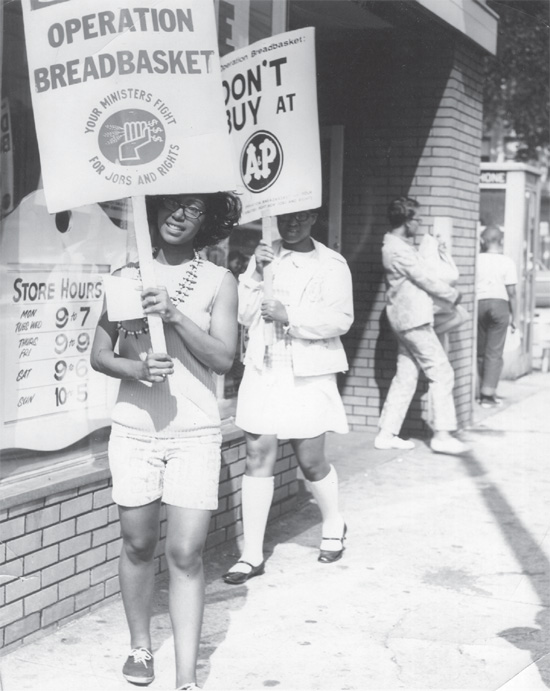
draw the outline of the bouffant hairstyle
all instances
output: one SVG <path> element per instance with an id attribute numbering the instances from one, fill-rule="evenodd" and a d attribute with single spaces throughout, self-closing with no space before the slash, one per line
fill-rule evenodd
<path id="1" fill-rule="evenodd" d="M 416 200 L 406 197 L 400 197 L 393 200 L 388 206 L 387 215 L 392 229 L 400 227 L 405 223 L 413 219 L 420 205 Z"/>
<path id="2" fill-rule="evenodd" d="M 207 193 L 198 195 L 205 201 L 205 220 L 194 239 L 193 248 L 198 251 L 206 247 L 214 245 L 228 237 L 232 229 L 238 224 L 242 209 L 241 201 L 236 195 L 230 192 L 217 192 L 215 193 Z M 158 211 L 162 203 L 162 197 L 170 196 L 177 197 L 182 195 L 163 195 L 146 197 L 147 215 L 152 235 L 152 241 L 154 246 L 158 233 Z"/>

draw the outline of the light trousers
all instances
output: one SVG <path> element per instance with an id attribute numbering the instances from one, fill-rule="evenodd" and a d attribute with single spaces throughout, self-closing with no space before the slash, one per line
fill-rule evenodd
<path id="1" fill-rule="evenodd" d="M 398 340 L 397 370 L 392 382 L 381 414 L 379 428 L 385 432 L 397 435 L 400 431 L 412 399 L 416 390 L 420 371 L 428 378 L 433 431 L 454 431 L 457 427 L 456 415 L 453 395 L 454 381 L 454 372 L 443 347 L 431 324 L 407 330 L 395 333 Z"/>

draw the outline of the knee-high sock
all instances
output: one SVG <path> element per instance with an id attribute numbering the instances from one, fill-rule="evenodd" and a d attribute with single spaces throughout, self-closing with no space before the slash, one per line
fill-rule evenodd
<path id="1" fill-rule="evenodd" d="M 344 523 L 344 520 L 339 511 L 338 500 L 338 476 L 335 468 L 331 465 L 330 470 L 326 477 L 319 481 L 309 482 L 309 486 L 322 514 L 323 524 L 323 537 L 341 537 Z M 337 548 L 337 544 L 333 547 Z"/>
<path id="2" fill-rule="evenodd" d="M 244 475 L 242 482 L 242 517 L 244 540 L 242 559 L 256 566 L 263 561 L 263 542 L 268 517 L 274 493 L 274 477 L 255 477 Z"/>

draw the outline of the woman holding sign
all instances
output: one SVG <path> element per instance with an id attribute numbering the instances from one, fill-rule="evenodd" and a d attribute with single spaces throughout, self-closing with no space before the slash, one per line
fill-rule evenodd
<path id="1" fill-rule="evenodd" d="M 270 245 L 261 241 L 239 284 L 239 321 L 249 327 L 249 340 L 245 361 L 245 372 L 239 391 L 235 423 L 245 431 L 247 450 L 246 472 L 242 484 L 244 548 L 241 558 L 224 576 L 225 583 L 237 585 L 264 573 L 263 539 L 274 490 L 274 472 L 279 440 L 288 438 L 322 514 L 322 538 L 318 560 L 323 563 L 333 563 L 343 555 L 346 526 L 338 507 L 338 483 L 336 471 L 325 459 L 324 448 L 326 431 L 346 433 L 348 428 L 345 412 L 336 384 L 336 373 L 347 370 L 347 359 L 339 337 L 348 331 L 353 321 L 353 307 L 351 275 L 344 257 L 311 238 L 311 230 L 317 219 L 316 210 L 279 215 L 277 220 L 281 239 Z M 264 268 L 271 264 L 273 275 L 273 299 L 265 299 L 263 292 Z M 269 344 L 266 337 L 265 323 L 273 323 L 273 343 Z"/>
<path id="2" fill-rule="evenodd" d="M 144 315 L 159 314 L 163 322 L 168 353 L 153 353 L 146 319 L 111 321 L 105 309 L 99 322 L 92 350 L 93 369 L 121 380 L 109 445 L 109 460 L 113 481 L 113 500 L 118 504 L 123 543 L 119 566 L 121 590 L 130 633 L 131 650 L 122 672 L 129 683 L 148 684 L 155 678 L 150 633 L 151 604 L 154 585 L 154 557 L 159 538 L 161 502 L 166 504 L 167 526 L 165 552 L 170 576 L 169 603 L 175 646 L 177 688 L 196 689 L 196 667 L 204 602 L 204 582 L 202 556 L 212 510 L 217 507 L 221 440 L 219 415 L 212 372 L 225 373 L 233 363 L 237 340 L 237 286 L 231 272 L 202 259 L 197 251 L 226 237 L 239 220 L 241 202 L 229 192 L 147 198 L 148 214 L 154 234 L 156 272 L 163 282 L 161 287 L 146 286 L 140 296 Z M 123 277 L 140 280 L 139 266 L 131 263 L 115 273 Z"/>

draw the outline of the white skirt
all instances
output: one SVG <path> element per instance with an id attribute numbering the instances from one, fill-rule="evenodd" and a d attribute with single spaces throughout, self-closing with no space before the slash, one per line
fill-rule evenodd
<path id="1" fill-rule="evenodd" d="M 239 388 L 235 424 L 245 431 L 254 434 L 276 435 L 280 439 L 303 439 L 316 437 L 326 432 L 331 431 L 344 434 L 349 431 L 345 410 L 338 390 L 335 374 L 301 377 L 294 376 L 290 368 L 266 368 L 261 372 L 251 365 L 247 365 Z"/>

